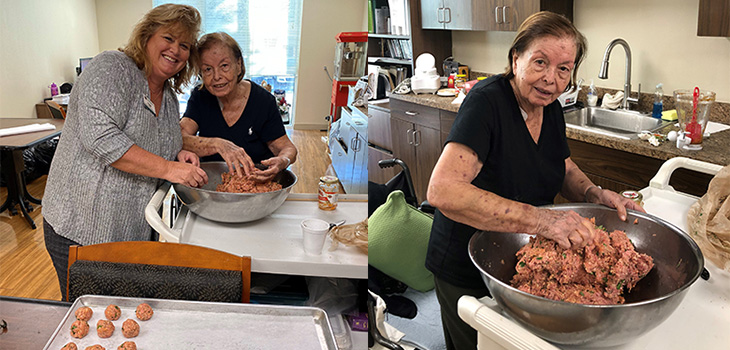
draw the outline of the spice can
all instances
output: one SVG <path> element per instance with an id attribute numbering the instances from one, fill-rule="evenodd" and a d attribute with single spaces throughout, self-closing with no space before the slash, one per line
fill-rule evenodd
<path id="1" fill-rule="evenodd" d="M 338 201 L 339 186 L 339 182 L 337 177 L 328 175 L 320 177 L 318 193 L 318 205 L 319 209 L 326 210 L 332 210 L 336 209 Z"/>
<path id="2" fill-rule="evenodd" d="M 621 193 L 622 196 L 629 199 L 633 201 L 641 206 L 643 206 L 643 195 L 637 191 L 633 190 L 626 190 L 622 192 Z"/>

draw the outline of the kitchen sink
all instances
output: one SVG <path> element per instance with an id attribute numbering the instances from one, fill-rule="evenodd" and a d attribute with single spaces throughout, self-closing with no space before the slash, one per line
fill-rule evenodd
<path id="1" fill-rule="evenodd" d="M 624 110 L 612 110 L 595 107 L 587 107 L 564 113 L 564 118 L 566 123 L 566 127 L 624 139 L 638 139 L 638 134 L 643 131 L 654 132 L 670 124 L 670 122 L 664 121 L 636 111 Z"/>

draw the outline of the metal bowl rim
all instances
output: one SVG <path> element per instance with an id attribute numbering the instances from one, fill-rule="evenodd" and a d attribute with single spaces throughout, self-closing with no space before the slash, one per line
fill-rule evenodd
<path id="1" fill-rule="evenodd" d="M 489 279 L 499 284 L 504 288 L 524 296 L 540 300 L 543 300 L 565 306 L 575 306 L 586 307 L 596 309 L 609 309 L 629 307 L 650 304 L 664 300 L 683 292 L 698 279 L 704 266 L 704 258 L 701 251 L 695 241 L 675 225 L 660 218 L 650 214 L 628 209 L 627 210 L 628 214 L 632 214 L 647 219 L 652 220 L 665 225 L 677 233 L 693 247 L 697 253 L 698 263 L 700 267 L 693 277 L 685 284 L 671 292 L 659 297 L 631 303 L 606 305 L 574 303 L 546 298 L 522 291 L 507 284 L 483 270 L 481 266 L 475 260 L 475 256 L 469 248 L 469 257 L 475 267 L 484 275 L 488 276 Z M 569 209 L 577 205 L 570 203 L 568 204 L 556 204 L 540 206 L 542 208 L 548 208 Z M 596 204 L 582 204 L 578 207 L 585 208 L 589 208 L 612 209 L 602 205 Z M 479 230 L 472 235 L 469 242 L 469 247 L 473 246 L 477 236 L 483 232 L 497 232 Z"/>
<path id="2" fill-rule="evenodd" d="M 235 197 L 242 196 L 242 197 L 259 195 L 264 194 L 275 194 L 278 192 L 287 191 L 297 183 L 298 178 L 290 169 L 286 169 L 281 172 L 286 172 L 290 174 L 294 180 L 291 185 L 287 186 L 275 191 L 256 193 L 244 193 L 226 192 L 222 192 L 200 188 L 191 187 L 184 184 L 178 183 L 172 184 L 175 186 L 182 186 L 187 189 L 206 193 L 213 194 L 220 196 L 230 196 Z"/>

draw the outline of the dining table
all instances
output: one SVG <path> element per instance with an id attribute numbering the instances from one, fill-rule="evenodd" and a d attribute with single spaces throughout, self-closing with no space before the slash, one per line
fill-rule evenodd
<path id="1" fill-rule="evenodd" d="M 0 212 L 8 210 L 12 216 L 18 214 L 16 207 L 19 207 L 22 214 L 32 229 L 36 229 L 36 225 L 29 213 L 34 209 L 30 203 L 41 204 L 41 199 L 36 198 L 29 194 L 26 185 L 26 178 L 24 172 L 26 168 L 23 154 L 25 150 L 60 135 L 65 119 L 11 118 L 0 118 L 0 131 L 18 127 L 25 127 L 35 124 L 52 124 L 53 129 L 0 136 L 0 171 L 7 184 L 7 197 L 0 208 Z"/>

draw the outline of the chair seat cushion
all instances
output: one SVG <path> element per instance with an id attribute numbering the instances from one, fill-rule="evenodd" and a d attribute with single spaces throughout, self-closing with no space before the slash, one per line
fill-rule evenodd
<path id="1" fill-rule="evenodd" d="M 202 301 L 233 302 L 241 302 L 243 285 L 241 271 L 236 271 L 170 266 L 78 260 L 69 268 L 69 300 L 73 301 L 80 296 L 87 294 L 132 297 Z"/>
<path id="2" fill-rule="evenodd" d="M 433 274 L 425 268 L 425 262 L 426 254 L 433 218 L 406 203 L 403 192 L 398 190 L 390 193 L 385 203 L 375 210 L 368 220 L 369 228 L 369 246 L 368 263 L 389 276 L 398 280 L 419 291 L 425 292 L 434 288 Z"/>

